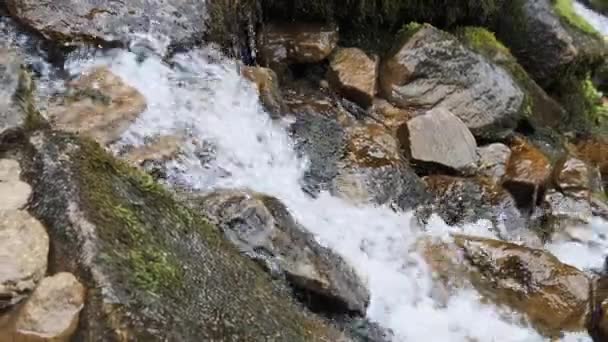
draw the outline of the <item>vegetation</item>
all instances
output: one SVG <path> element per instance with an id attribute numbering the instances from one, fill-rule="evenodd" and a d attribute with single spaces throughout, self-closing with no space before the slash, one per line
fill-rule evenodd
<path id="1" fill-rule="evenodd" d="M 593 35 L 599 35 L 599 33 L 583 18 L 578 15 L 575 11 L 573 5 L 573 0 L 553 0 L 553 4 L 556 11 L 558 15 L 562 18 L 569 24 L 585 33 Z"/>

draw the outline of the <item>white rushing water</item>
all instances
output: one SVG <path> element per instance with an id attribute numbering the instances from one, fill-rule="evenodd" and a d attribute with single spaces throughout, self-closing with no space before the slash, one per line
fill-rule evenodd
<path id="1" fill-rule="evenodd" d="M 297 158 L 293 144 L 282 123 L 272 121 L 259 104 L 256 91 L 251 84 L 239 76 L 235 62 L 223 58 L 211 49 L 201 49 L 178 55 L 168 64 L 153 56 L 140 62 L 135 54 L 122 50 L 116 50 L 94 56 L 74 58 L 67 65 L 73 75 L 93 65 L 106 65 L 146 96 L 148 107 L 124 136 L 121 144 L 142 145 L 148 137 L 159 135 L 186 134 L 190 137 L 184 157 L 171 163 L 175 171 L 169 177 L 173 183 L 196 189 L 246 188 L 275 196 L 288 206 L 295 218 L 318 237 L 319 241 L 345 257 L 369 282 L 372 296 L 368 314 L 369 318 L 394 331 L 396 341 L 478 341 L 531 342 L 545 340 L 531 328 L 521 324 L 521 318 L 505 309 L 481 303 L 479 295 L 474 290 L 462 290 L 450 297 L 447 303 L 440 303 L 435 299 L 431 272 L 413 249 L 414 244 L 420 236 L 431 235 L 447 239 L 450 232 L 463 232 L 473 235 L 492 236 L 484 223 L 462 227 L 449 227 L 435 216 L 425 230 L 415 224 L 411 213 L 399 213 L 387 208 L 370 205 L 356 206 L 324 193 L 314 200 L 302 191 L 300 182 L 307 162 Z M 591 232 L 587 240 L 557 242 L 546 247 L 562 260 L 581 268 L 600 267 L 608 249 L 604 232 L 608 232 L 608 223 L 597 219 L 586 230 Z M 204 143 L 214 146 L 214 160 L 203 166 L 194 151 Z M 591 341 L 585 334 L 568 334 L 563 341 Z M 608 28 L 605 17 L 601 17 L 604 27 Z M 577 11 L 584 11 L 577 3 Z M 590 20 L 596 17 L 585 14 Z"/>

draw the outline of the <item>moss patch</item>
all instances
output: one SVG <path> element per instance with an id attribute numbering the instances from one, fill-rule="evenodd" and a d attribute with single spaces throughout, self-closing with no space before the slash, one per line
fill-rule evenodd
<path id="1" fill-rule="evenodd" d="M 553 5 L 556 12 L 563 20 L 573 27 L 585 33 L 598 36 L 600 35 L 585 19 L 580 16 L 575 12 L 573 4 L 573 0 L 553 0 Z"/>

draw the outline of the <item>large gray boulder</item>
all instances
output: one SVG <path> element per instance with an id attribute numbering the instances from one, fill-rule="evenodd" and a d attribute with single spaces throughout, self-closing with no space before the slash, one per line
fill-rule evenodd
<path id="1" fill-rule="evenodd" d="M 110 0 L 7 0 L 6 3 L 11 14 L 27 25 L 36 30 L 48 39 L 66 43 L 88 42 L 125 43 L 132 39 L 134 33 L 163 35 L 170 38 L 173 43 L 186 42 L 200 37 L 204 29 L 205 9 L 205 2 L 194 0 L 176 0 L 172 1 L 146 0 L 115 1 Z"/>
<path id="2" fill-rule="evenodd" d="M 505 15 L 498 16 L 498 23 L 496 29 L 498 38 L 507 45 L 527 72 L 543 87 L 549 86 L 553 83 L 561 81 L 565 72 L 601 59 L 606 53 L 605 45 L 599 33 L 593 33 L 594 29 L 566 5 L 572 1 L 557 2 L 549 0 L 524 0 L 522 1 L 511 1 L 506 4 Z"/>
<path id="3" fill-rule="evenodd" d="M 382 63 L 379 76 L 381 92 L 385 98 L 401 107 L 435 108 L 444 107 L 460 118 L 469 128 L 475 136 L 492 139 L 503 137 L 513 130 L 522 113 L 524 105 L 524 95 L 522 91 L 506 70 L 487 61 L 487 59 L 465 47 L 452 35 L 425 24 L 426 25 L 410 25 L 394 47 L 393 52 Z"/>
<path id="4" fill-rule="evenodd" d="M 295 221 L 285 206 L 275 198 L 261 194 L 245 191 L 226 190 L 215 192 L 202 198 L 193 200 L 194 208 L 202 211 L 223 230 L 225 236 L 242 252 L 261 263 L 267 270 L 276 275 L 284 275 L 297 290 L 311 294 L 319 299 L 310 301 L 313 306 L 322 305 L 326 311 L 337 313 L 354 313 L 364 316 L 369 300 L 370 292 L 352 267 L 338 255 L 318 243 L 313 235 Z"/>

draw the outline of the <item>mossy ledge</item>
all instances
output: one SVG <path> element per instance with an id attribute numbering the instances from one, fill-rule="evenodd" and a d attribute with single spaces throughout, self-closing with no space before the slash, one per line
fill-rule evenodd
<path id="1" fill-rule="evenodd" d="M 46 225 L 52 240 L 50 263 L 51 272 L 68 271 L 78 275 L 88 287 L 87 301 L 76 340 L 99 341 L 105 340 L 180 341 L 264 341 L 340 341 L 340 333 L 296 304 L 283 284 L 274 282 L 253 262 L 243 257 L 223 239 L 219 231 L 202 217 L 177 203 L 170 194 L 153 181 L 149 176 L 113 158 L 93 141 L 54 131 L 38 131 L 33 134 L 24 148 L 24 176 L 35 189 L 29 210 Z"/>

